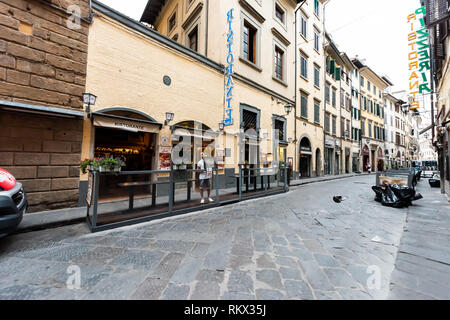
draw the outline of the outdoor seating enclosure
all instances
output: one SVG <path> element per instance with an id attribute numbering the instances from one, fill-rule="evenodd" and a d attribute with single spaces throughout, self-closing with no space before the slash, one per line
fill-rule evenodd
<path id="1" fill-rule="evenodd" d="M 215 167 L 212 173 L 210 196 L 214 202 L 208 200 L 207 190 L 204 190 L 205 203 L 201 203 L 198 175 L 202 171 L 193 169 L 177 170 L 162 170 L 111 172 L 90 171 L 90 180 L 86 200 L 88 204 L 86 221 L 91 231 L 96 232 L 157 219 L 215 207 L 244 200 L 288 192 L 288 167 L 283 165 L 279 167 L 267 168 L 248 168 L 240 166 L 238 172 L 234 170 L 224 170 L 225 174 L 219 174 L 219 169 Z M 112 194 L 120 195 L 120 197 L 111 198 Z M 107 194 L 109 198 L 104 198 Z"/>

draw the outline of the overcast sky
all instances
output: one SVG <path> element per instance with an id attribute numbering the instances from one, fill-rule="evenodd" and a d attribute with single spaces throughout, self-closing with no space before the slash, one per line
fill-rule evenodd
<path id="1" fill-rule="evenodd" d="M 407 37 L 408 31 L 407 16 L 420 6 L 419 0 L 330 0 L 326 8 L 326 29 L 330 33 L 341 51 L 345 51 L 352 59 L 357 55 L 362 59 L 366 59 L 366 63 L 376 72 L 381 75 L 387 75 L 395 85 L 394 92 L 407 89 L 409 76 L 408 71 L 408 48 Z M 148 0 L 100 0 L 104 3 L 134 19 L 139 20 Z M 225 0 L 213 0 L 217 1 L 227 1 Z"/>

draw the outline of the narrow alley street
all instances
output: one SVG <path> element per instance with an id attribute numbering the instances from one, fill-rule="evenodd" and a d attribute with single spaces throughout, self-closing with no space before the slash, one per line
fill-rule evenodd
<path id="1" fill-rule="evenodd" d="M 385 208 L 373 200 L 374 196 L 371 188 L 375 176 L 358 176 L 324 183 L 316 183 L 292 188 L 290 193 L 172 218 L 95 234 L 90 234 L 85 224 L 14 235 L 0 240 L 0 270 L 4 276 L 0 280 L 0 299 L 338 299 L 356 299 L 449 298 L 448 285 L 450 280 L 449 249 L 446 245 L 449 241 L 450 211 L 438 189 L 429 189 L 426 181 L 422 181 L 419 188 L 425 197 L 408 209 Z M 68 289 L 66 283 L 74 267 L 80 270 L 80 289 Z M 428 227 L 440 218 L 439 232 L 427 233 Z M 344 196 L 344 202 L 337 204 L 331 199 L 335 195 Z M 391 275 L 394 283 L 390 292 Z M 430 248 L 425 252 L 420 248 Z"/>

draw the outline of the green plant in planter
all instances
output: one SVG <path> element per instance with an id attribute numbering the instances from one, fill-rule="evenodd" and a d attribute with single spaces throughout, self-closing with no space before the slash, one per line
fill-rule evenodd
<path id="1" fill-rule="evenodd" d="M 125 166 L 125 164 L 121 159 L 112 157 L 106 157 L 98 160 L 98 167 L 100 167 L 110 171 L 115 171 L 119 169 L 123 166 Z"/>
<path id="2" fill-rule="evenodd" d="M 99 158 L 95 158 L 91 159 L 87 158 L 81 162 L 80 163 L 80 167 L 83 174 L 86 174 L 88 168 L 94 171 L 98 171 L 100 165 L 99 164 Z"/>
<path id="3" fill-rule="evenodd" d="M 86 158 L 86 159 L 80 162 L 80 168 L 83 174 L 86 174 L 87 173 L 87 169 L 91 164 L 93 160 L 91 159 Z"/>

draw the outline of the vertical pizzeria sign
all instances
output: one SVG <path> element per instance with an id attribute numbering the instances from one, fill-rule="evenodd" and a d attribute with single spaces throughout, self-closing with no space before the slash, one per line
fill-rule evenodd
<path id="1" fill-rule="evenodd" d="M 232 48 L 234 37 L 234 33 L 232 28 L 233 14 L 233 8 L 227 14 L 227 25 L 228 31 L 226 36 L 227 56 L 226 61 L 225 84 L 225 114 L 224 125 L 228 126 L 233 124 L 232 111 L 233 89 L 234 88 L 233 73 L 234 57 L 233 53 Z"/>
<path id="2" fill-rule="evenodd" d="M 424 6 L 419 8 L 412 14 L 408 15 L 407 20 L 411 30 L 408 36 L 408 45 L 410 50 L 408 55 L 409 65 L 409 77 L 410 109 L 418 109 L 420 105 L 416 95 L 431 93 L 429 77 L 431 68 L 430 63 L 430 56 L 429 51 L 430 47 L 429 42 L 429 35 L 424 18 L 426 14 L 426 7 Z"/>

